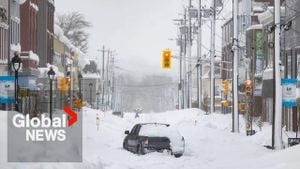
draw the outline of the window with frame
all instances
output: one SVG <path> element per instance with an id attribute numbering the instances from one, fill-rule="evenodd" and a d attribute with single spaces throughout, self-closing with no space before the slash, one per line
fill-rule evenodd
<path id="1" fill-rule="evenodd" d="M 216 97 L 221 96 L 221 91 L 220 86 L 215 86 L 215 96 L 218 96 Z"/>

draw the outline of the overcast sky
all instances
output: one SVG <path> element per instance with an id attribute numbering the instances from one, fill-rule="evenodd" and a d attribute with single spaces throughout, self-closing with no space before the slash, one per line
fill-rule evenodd
<path id="1" fill-rule="evenodd" d="M 177 29 L 174 23 L 173 19 L 179 18 L 183 11 L 183 6 L 187 0 L 83 0 L 56 0 L 56 12 L 61 13 L 67 13 L 73 11 L 77 11 L 83 13 L 92 24 L 94 26 L 87 31 L 90 33 L 89 50 L 89 56 L 100 58 L 101 54 L 97 50 L 102 48 L 103 45 L 117 52 L 117 65 L 127 70 L 130 70 L 129 73 L 140 75 L 152 73 L 169 75 L 175 77 L 178 75 L 178 60 L 173 59 L 173 70 L 162 70 L 161 65 L 161 54 L 162 50 L 168 48 L 172 50 L 174 55 L 178 55 L 178 48 L 175 41 L 169 40 L 177 37 Z M 209 47 L 209 35 L 206 30 L 204 30 L 203 43 L 207 47 Z M 194 6 L 197 6 L 197 1 L 193 0 Z M 203 29 L 209 29 L 207 26 Z"/>

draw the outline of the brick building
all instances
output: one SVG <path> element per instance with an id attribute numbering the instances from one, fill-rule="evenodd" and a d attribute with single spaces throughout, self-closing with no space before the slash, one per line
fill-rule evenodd
<path id="1" fill-rule="evenodd" d="M 54 13 L 55 9 L 54 4 L 54 0 L 39 0 L 41 1 L 37 1 L 37 4 L 39 9 L 37 21 L 38 21 L 38 35 L 37 54 L 40 58 L 40 62 L 39 66 L 42 67 L 46 67 L 47 63 L 53 64 L 54 46 L 53 47 L 54 42 Z"/>

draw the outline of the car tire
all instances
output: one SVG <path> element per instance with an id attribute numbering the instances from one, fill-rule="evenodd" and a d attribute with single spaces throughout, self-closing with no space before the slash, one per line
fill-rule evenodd
<path id="1" fill-rule="evenodd" d="M 174 154 L 175 157 L 178 158 L 182 156 L 184 154 Z"/>
<path id="2" fill-rule="evenodd" d="M 144 155 L 145 153 L 144 149 L 142 145 L 143 144 L 139 144 L 137 150 L 137 154 Z"/>

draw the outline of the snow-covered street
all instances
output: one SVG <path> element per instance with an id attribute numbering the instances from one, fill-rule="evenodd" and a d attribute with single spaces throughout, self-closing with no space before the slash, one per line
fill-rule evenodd
<path id="1" fill-rule="evenodd" d="M 124 118 L 117 117 L 108 112 L 104 113 L 84 107 L 83 112 L 83 163 L 63 163 L 59 164 L 51 163 L 6 163 L 6 139 L 2 137 L 0 153 L 1 157 L 0 168 L 26 168 L 30 169 L 51 168 L 61 168 L 110 169 L 174 169 L 178 168 L 191 169 L 250 169 L 258 168 L 265 169 L 271 168 L 274 169 L 298 169 L 300 165 L 296 158 L 299 154 L 299 146 L 278 152 L 274 152 L 263 147 L 271 141 L 271 126 L 265 126 L 262 131 L 251 137 L 245 135 L 244 130 L 243 119 L 241 118 L 240 134 L 231 133 L 231 115 L 216 114 L 208 115 L 196 109 L 192 109 L 179 111 L 173 111 L 162 113 L 141 114 L 140 118 L 134 118 L 135 113 L 125 113 Z M 140 122 L 160 122 L 167 123 L 177 127 L 186 140 L 186 147 L 184 155 L 180 158 L 176 158 L 166 153 L 152 153 L 144 155 L 137 155 L 127 151 L 122 148 L 122 143 L 125 136 L 124 131 L 127 129 L 131 129 L 133 125 Z M 1 134 L 6 136 L 6 121 L 5 112 L 1 112 Z M 99 113 L 101 118 L 99 131 L 97 131 L 96 124 L 96 114 Z"/>

